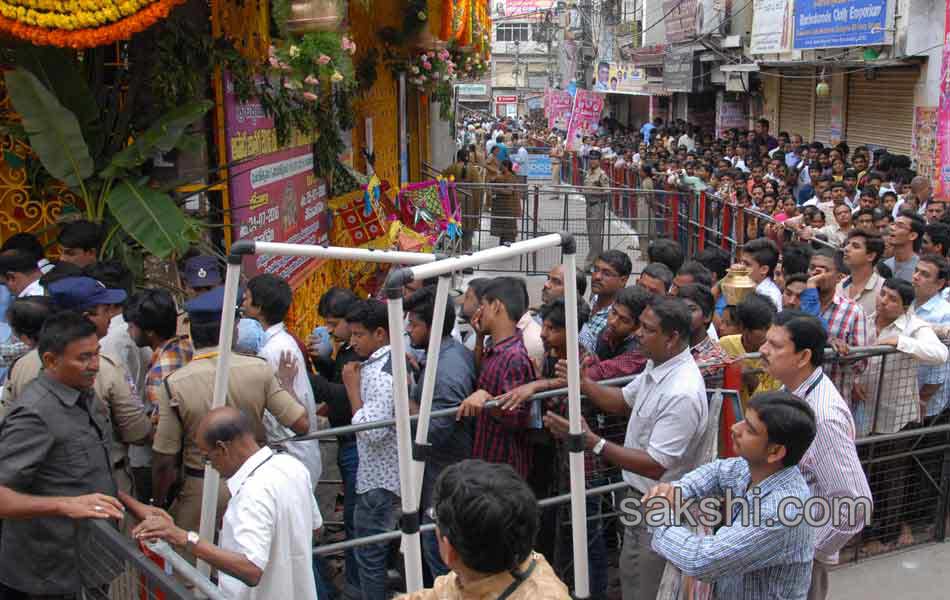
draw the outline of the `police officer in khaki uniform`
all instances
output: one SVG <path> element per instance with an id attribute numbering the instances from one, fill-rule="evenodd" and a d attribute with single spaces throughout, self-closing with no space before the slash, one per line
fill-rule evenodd
<path id="1" fill-rule="evenodd" d="M 152 433 L 152 424 L 140 400 L 133 395 L 129 377 L 117 360 L 104 354 L 99 355 L 99 369 L 94 386 L 95 395 L 101 401 L 96 407 L 111 421 L 113 428 L 110 455 L 113 466 L 113 474 L 119 490 L 128 493 L 133 492 L 127 457 L 129 444 L 140 445 L 148 442 Z M 48 293 L 58 308 L 80 312 L 95 322 L 95 315 L 105 306 L 114 306 L 126 301 L 126 291 L 106 288 L 96 280 L 86 277 L 68 277 L 49 284 Z M 3 395 L 5 408 L 11 406 L 27 385 L 37 378 L 43 367 L 37 350 L 33 349 L 15 362 L 10 371 Z M 101 339 L 106 329 L 97 326 L 97 334 Z"/>
<path id="2" fill-rule="evenodd" d="M 182 484 L 169 510 L 176 523 L 187 531 L 199 528 L 205 460 L 194 441 L 200 420 L 210 411 L 219 352 L 218 343 L 220 331 L 224 289 L 216 288 L 189 301 L 185 307 L 190 320 L 191 337 L 195 350 L 192 361 L 167 377 L 159 397 L 159 420 L 153 444 L 153 503 L 159 506 L 168 506 L 170 491 L 177 480 Z M 255 420 L 259 442 L 266 443 L 262 419 L 265 408 L 282 424 L 298 434 L 309 432 L 309 420 L 305 408 L 281 385 L 269 364 L 262 358 L 240 354 L 232 354 L 226 404 L 243 410 Z M 223 479 L 218 501 L 218 515 L 222 514 L 229 498 Z M 178 467 L 180 454 L 182 469 Z"/>

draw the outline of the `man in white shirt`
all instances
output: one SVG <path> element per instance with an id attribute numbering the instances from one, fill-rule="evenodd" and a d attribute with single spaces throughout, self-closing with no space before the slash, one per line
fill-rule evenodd
<path id="1" fill-rule="evenodd" d="M 136 516 L 145 519 L 133 530 L 133 535 L 142 540 L 163 539 L 177 546 L 186 547 L 193 555 L 219 570 L 219 587 L 224 597 L 234 600 L 270 600 L 280 598 L 300 600 L 318 600 L 312 565 L 312 542 L 322 525 L 322 518 L 312 492 L 314 484 L 306 468 L 292 456 L 258 446 L 255 437 L 255 424 L 249 416 L 233 407 L 222 407 L 210 411 L 201 421 L 196 437 L 199 451 L 226 480 L 231 496 L 223 517 L 219 546 L 200 538 L 197 532 L 180 529 L 168 514 L 157 508 L 144 506 L 123 494 L 121 498 Z"/>
<path id="2" fill-rule="evenodd" d="M 691 313 L 682 298 L 656 297 L 640 315 L 640 327 L 635 334 L 641 351 L 648 359 L 645 370 L 622 389 L 597 384 L 582 375 L 581 392 L 596 406 L 607 413 L 629 415 L 629 421 L 623 446 L 591 434 L 585 436 L 586 449 L 623 469 L 623 478 L 630 486 L 630 496 L 639 499 L 660 481 L 675 481 L 698 465 L 701 453 L 701 440 L 709 417 L 704 379 L 689 350 Z M 649 530 L 642 524 L 625 528 L 620 564 L 622 596 L 624 600 L 656 597 L 666 560 L 652 550 Z M 560 436 L 568 431 L 567 420 L 549 411 L 544 420 L 547 427 Z"/>
<path id="3" fill-rule="evenodd" d="M 292 302 L 292 291 L 286 281 L 272 274 L 262 274 L 250 279 L 242 304 L 242 310 L 245 317 L 258 320 L 265 330 L 264 341 L 258 355 L 268 361 L 276 373 L 280 370 L 282 355 L 297 367 L 292 389 L 288 390 L 305 409 L 310 420 L 310 431 L 315 432 L 318 428 L 315 402 L 307 374 L 303 355 L 297 342 L 287 330 L 283 322 Z M 318 439 L 288 444 L 288 452 L 302 462 L 309 470 L 312 482 L 316 485 L 322 472 L 322 463 Z M 264 426 L 270 441 L 291 437 L 295 434 L 277 422 L 273 415 L 265 411 Z"/>
<path id="4" fill-rule="evenodd" d="M 14 297 L 40 296 L 45 295 L 45 290 L 39 282 L 42 274 L 35 257 L 31 253 L 18 249 L 13 249 L 0 253 L 0 274 L 3 278 L 3 282 Z"/>

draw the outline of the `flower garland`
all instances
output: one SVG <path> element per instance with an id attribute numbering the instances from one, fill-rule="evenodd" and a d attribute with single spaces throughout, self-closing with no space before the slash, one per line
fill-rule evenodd
<path id="1" fill-rule="evenodd" d="M 49 45 L 74 48 L 87 48 L 105 45 L 128 38 L 167 17 L 170 11 L 186 0 L 0 0 L 0 31 L 36 45 Z"/>
<path id="2" fill-rule="evenodd" d="M 452 115 L 453 85 L 458 76 L 456 63 L 452 59 L 451 53 L 444 48 L 442 49 L 425 51 L 411 58 L 407 66 L 409 83 L 417 87 L 421 91 L 430 95 L 432 100 L 440 103 L 440 116 L 445 120 L 451 120 Z"/>

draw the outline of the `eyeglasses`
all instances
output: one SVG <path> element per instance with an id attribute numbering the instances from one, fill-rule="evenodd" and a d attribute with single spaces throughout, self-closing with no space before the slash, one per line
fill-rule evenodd
<path id="1" fill-rule="evenodd" d="M 598 268 L 596 266 L 591 268 L 591 274 L 599 274 L 604 277 L 618 277 L 621 275 L 609 269 Z"/>

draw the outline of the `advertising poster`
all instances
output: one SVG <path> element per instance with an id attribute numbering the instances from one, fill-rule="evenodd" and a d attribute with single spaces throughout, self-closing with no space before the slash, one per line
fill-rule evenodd
<path id="1" fill-rule="evenodd" d="M 313 175 L 313 155 L 309 139 L 298 136 L 285 148 L 278 147 L 273 121 L 267 118 L 258 102 L 238 103 L 230 80 L 225 77 L 225 119 L 229 161 L 244 161 L 231 168 L 229 178 L 233 240 L 250 239 L 257 241 L 318 244 L 327 242 L 329 225 L 326 207 L 327 186 Z M 276 274 L 294 286 L 316 267 L 317 261 L 304 257 L 258 256 L 254 263 L 245 263 L 245 273 L 249 276 L 264 272 Z"/>
<path id="2" fill-rule="evenodd" d="M 936 179 L 935 193 L 936 197 L 946 199 L 950 198 L 950 35 L 945 35 L 942 57 L 939 105 L 937 119 L 937 151 L 935 169 L 939 175 Z M 946 4 L 945 20 L 945 31 L 950 31 L 946 28 L 950 26 L 950 2 Z"/>
<path id="3" fill-rule="evenodd" d="M 787 52 L 791 48 L 792 14 L 793 0 L 754 0 L 754 9 L 752 30 L 750 44 L 751 54 L 766 54 Z"/>
<path id="4" fill-rule="evenodd" d="M 649 93 L 645 87 L 648 83 L 645 70 L 629 62 L 613 63 L 601 60 L 598 64 L 598 70 L 603 71 L 602 67 L 606 67 L 606 86 L 601 87 L 598 82 L 597 91 L 603 91 L 607 93 L 632 94 L 640 95 Z"/>
<path id="5" fill-rule="evenodd" d="M 504 10 L 498 7 L 495 12 L 510 17 L 530 14 L 550 10 L 555 0 L 493 0 L 491 5 L 504 5 Z"/>
<path id="6" fill-rule="evenodd" d="M 914 161 L 916 173 L 932 181 L 936 175 L 936 167 L 937 115 L 938 109 L 934 107 L 915 107 L 915 114 L 911 159 Z"/>
<path id="7" fill-rule="evenodd" d="M 594 91 L 579 89 L 576 93 L 567 132 L 567 144 L 566 149 L 570 151 L 579 151 L 584 137 L 590 135 L 596 131 L 604 105 L 604 96 Z"/>
<path id="8" fill-rule="evenodd" d="M 664 63 L 663 80 L 663 87 L 670 92 L 688 92 L 692 91 L 693 85 L 693 52 L 691 46 L 683 46 L 671 50 L 667 55 Z"/>
<path id="9" fill-rule="evenodd" d="M 886 34 L 888 17 L 887 0 L 795 0 L 794 49 L 799 50 L 874 45 L 886 44 Z"/>
<path id="10" fill-rule="evenodd" d="M 553 129 L 555 128 L 563 131 L 567 129 L 568 122 L 573 102 L 573 98 L 568 92 L 560 90 L 548 90 L 545 95 L 546 103 L 546 115 L 548 119 L 548 127 Z"/>

